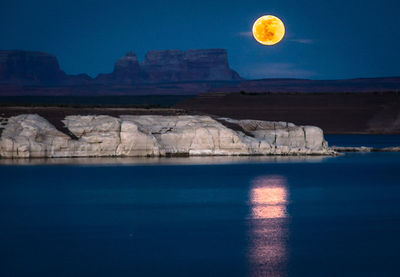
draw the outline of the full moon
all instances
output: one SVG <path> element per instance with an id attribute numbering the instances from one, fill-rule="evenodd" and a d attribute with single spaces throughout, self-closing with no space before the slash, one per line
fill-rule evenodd
<path id="1" fill-rule="evenodd" d="M 283 38 L 285 34 L 285 27 L 282 21 L 278 18 L 274 16 L 270 15 L 266 15 L 257 19 L 253 25 L 252 32 L 255 39 L 260 43 L 264 45 L 274 45 L 280 42 Z"/>

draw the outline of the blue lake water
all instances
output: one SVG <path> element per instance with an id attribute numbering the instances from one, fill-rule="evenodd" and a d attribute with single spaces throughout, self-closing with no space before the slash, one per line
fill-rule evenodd
<path id="1" fill-rule="evenodd" d="M 365 154 L 348 154 L 340 157 L 278 158 L 265 157 L 152 159 L 117 159 L 88 160 L 34 161 L 21 165 L 10 164 L 0 166 L 0 276 L 400 276 L 400 153 L 369 153 Z"/>

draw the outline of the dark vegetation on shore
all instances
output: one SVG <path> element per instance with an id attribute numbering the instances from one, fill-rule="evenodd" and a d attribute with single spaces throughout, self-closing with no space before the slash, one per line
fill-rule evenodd
<path id="1" fill-rule="evenodd" d="M 216 117 L 228 117 L 238 119 L 251 119 L 292 122 L 298 125 L 313 125 L 321 127 L 328 134 L 400 134 L 400 92 L 386 92 L 354 93 L 350 92 L 336 93 L 294 93 L 252 92 L 242 91 L 238 93 L 205 93 L 194 97 L 185 95 L 109 96 L 60 96 L 56 97 L 46 96 L 16 96 L 0 97 L 0 117 L 7 117 L 25 113 L 36 113 L 47 119 L 61 131 L 65 131 L 61 121 L 67 115 L 96 115 L 103 114 L 113 116 L 118 116 L 123 114 L 132 115 L 146 114 L 153 115 L 172 115 L 195 114 L 212 115 Z"/>

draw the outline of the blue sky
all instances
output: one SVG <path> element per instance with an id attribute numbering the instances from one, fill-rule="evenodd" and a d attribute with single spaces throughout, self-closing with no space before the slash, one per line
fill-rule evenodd
<path id="1" fill-rule="evenodd" d="M 112 71 L 114 62 L 128 51 L 134 51 L 141 60 L 149 49 L 178 49 L 223 48 L 227 49 L 231 67 L 247 78 L 290 77 L 298 78 L 327 79 L 365 77 L 400 76 L 400 1 L 384 0 L 333 0 L 327 1 L 319 0 L 303 1 L 299 0 L 261 1 L 252 0 L 240 1 L 212 1 L 204 0 L 200 1 L 156 0 L 150 1 L 72 0 L 68 1 L 54 0 L 1 0 L 0 5 L 0 49 L 14 49 L 37 50 L 55 54 L 58 58 L 62 69 L 69 73 L 88 73 L 93 76 Z M 270 13 L 281 18 L 286 26 L 286 36 L 280 44 L 270 47 L 259 44 L 252 38 L 250 32 L 253 22 L 260 16 Z"/>

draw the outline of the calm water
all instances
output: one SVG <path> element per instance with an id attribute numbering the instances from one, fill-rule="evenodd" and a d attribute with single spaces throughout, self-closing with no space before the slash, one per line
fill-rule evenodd
<path id="1" fill-rule="evenodd" d="M 103 160 L 101 164 L 62 164 L 0 165 L 0 276 L 400 276 L 400 153 L 353 154 L 332 158 L 245 158 L 229 159 L 223 158 L 161 159 L 148 164 L 141 160 L 110 164 L 111 160 Z"/>
<path id="2" fill-rule="evenodd" d="M 356 147 L 363 146 L 378 148 L 383 148 L 387 147 L 400 146 L 400 134 L 390 135 L 363 135 L 356 134 L 352 135 L 325 135 L 326 140 L 329 142 L 329 145 L 342 146 L 352 146 Z"/>

